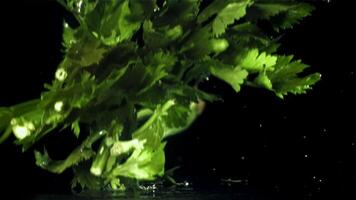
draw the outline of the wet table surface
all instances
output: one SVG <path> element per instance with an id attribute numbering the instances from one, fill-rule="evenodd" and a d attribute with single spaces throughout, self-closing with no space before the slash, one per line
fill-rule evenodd
<path id="1" fill-rule="evenodd" d="M 119 199 L 126 200 L 131 199 L 129 200 L 135 199 L 139 200 L 143 199 L 147 200 L 151 199 L 160 200 L 209 200 L 217 199 L 222 200 L 235 199 L 242 200 L 263 199 L 261 198 L 257 198 L 248 192 L 243 192 L 224 190 L 198 190 L 190 188 L 186 188 L 182 189 L 178 189 L 159 191 L 153 191 L 142 193 L 135 195 L 116 194 L 102 193 L 91 193 L 71 195 L 53 195 L 49 194 L 45 195 L 39 195 L 35 197 L 35 200 L 113 200 Z"/>
<path id="2" fill-rule="evenodd" d="M 158 190 L 142 193 L 135 195 L 114 194 L 106 193 L 90 193 L 70 195 L 49 195 L 51 194 L 44 195 L 40 195 L 36 196 L 35 200 L 112 200 L 116 199 L 123 200 L 130 200 L 134 199 L 141 200 L 148 200 L 152 199 L 157 200 L 229 200 L 233 199 L 242 200 L 261 200 L 267 198 L 259 198 L 255 195 L 249 191 L 221 190 L 223 189 L 211 190 L 200 190 L 189 188 L 185 188 L 181 189 Z"/>

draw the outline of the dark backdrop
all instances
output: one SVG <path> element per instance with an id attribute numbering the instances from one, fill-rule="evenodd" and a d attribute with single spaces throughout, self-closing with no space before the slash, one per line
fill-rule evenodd
<path id="1" fill-rule="evenodd" d="M 265 91 L 246 87 L 237 95 L 220 81 L 212 80 L 206 87 L 223 95 L 225 100 L 208 105 L 204 113 L 188 131 L 170 139 L 167 148 L 167 169 L 178 165 L 182 167 L 177 172 L 177 180 L 182 181 L 186 180 L 196 185 L 218 185 L 224 183 L 221 179 L 243 180 L 235 185 L 252 189 L 261 196 L 276 195 L 289 199 L 293 198 L 297 199 L 335 196 L 336 199 L 343 199 L 347 194 L 356 197 L 356 154 L 355 85 L 356 81 L 354 56 L 355 36 L 352 6 L 344 1 L 335 1 L 330 2 L 314 1 L 316 8 L 313 14 L 283 36 L 280 53 L 293 54 L 312 66 L 312 71 L 322 72 L 322 80 L 307 95 L 297 96 L 291 95 L 282 100 Z M 61 29 L 64 10 L 53 1 L 47 0 L 17 1 L 0 2 L 1 14 L 1 23 L 0 106 L 7 106 L 39 96 L 44 82 L 50 82 L 57 65 L 61 59 Z M 20 147 L 15 147 L 10 140 L 0 146 L 0 192 L 31 193 L 70 193 L 69 184 L 71 177 L 70 170 L 59 176 L 51 174 L 36 167 L 32 151 L 21 153 Z M 75 138 L 64 134 L 58 134 L 43 141 L 50 143 L 60 156 L 65 156 L 68 150 L 62 150 L 75 144 Z M 43 148 L 40 143 L 37 148 Z"/>

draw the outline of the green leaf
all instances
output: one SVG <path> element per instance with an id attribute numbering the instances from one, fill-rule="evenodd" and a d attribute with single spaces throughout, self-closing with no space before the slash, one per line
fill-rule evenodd
<path id="1" fill-rule="evenodd" d="M 183 33 L 183 29 L 181 25 L 177 25 L 171 28 L 171 27 L 156 28 L 154 27 L 152 22 L 148 20 L 146 20 L 143 25 L 143 39 L 145 43 L 146 46 L 152 49 L 164 48 L 171 44 L 182 36 Z"/>
<path id="2" fill-rule="evenodd" d="M 304 76 L 303 70 L 308 67 L 300 61 L 292 61 L 292 57 L 274 55 L 278 47 L 278 33 L 268 34 L 260 26 L 269 21 L 277 31 L 288 28 L 310 13 L 312 8 L 307 4 L 289 0 L 221 0 L 207 1 L 200 7 L 201 0 L 172 0 L 161 2 L 156 6 L 156 0 L 58 0 L 78 22 L 78 27 L 72 28 L 65 22 L 63 29 L 63 39 L 64 57 L 55 74 L 52 84 L 45 84 L 45 90 L 39 99 L 6 108 L 0 108 L 0 144 L 13 132 L 17 139 L 15 143 L 21 145 L 24 151 L 54 130 L 72 129 L 77 138 L 86 137 L 64 160 L 52 160 L 46 151 L 42 153 L 35 151 L 36 164 L 40 167 L 55 173 L 61 173 L 70 167 L 75 171 L 72 185 L 97 190 L 109 189 L 120 190 L 138 185 L 136 181 L 145 180 L 153 180 L 164 173 L 164 142 L 170 136 L 186 130 L 203 111 L 205 105 L 204 101 L 214 101 L 219 98 L 201 90 L 201 83 L 208 81 L 209 76 L 214 76 L 230 85 L 238 93 L 243 84 L 260 87 L 274 92 L 281 98 L 288 93 L 297 94 L 303 93 L 321 77 L 317 73 Z"/>
<path id="3" fill-rule="evenodd" d="M 149 17 L 153 13 L 155 8 L 156 8 L 156 0 L 144 0 L 146 1 L 138 0 L 131 0 L 128 2 L 131 10 L 131 14 L 130 18 L 134 20 L 135 21 L 141 21 Z"/>
<path id="4" fill-rule="evenodd" d="M 248 12 L 248 18 L 252 20 L 263 19 L 267 19 L 271 21 L 275 29 L 279 31 L 280 27 L 282 29 L 292 28 L 291 27 L 305 17 L 310 15 L 310 14 L 315 8 L 309 4 L 305 3 L 289 1 L 290 2 L 278 1 L 274 1 L 272 2 L 260 2 L 253 4 Z"/>
<path id="5" fill-rule="evenodd" d="M 75 120 L 71 125 L 71 129 L 72 127 L 73 132 L 78 139 L 80 132 L 80 130 L 79 119 Z"/>
<path id="6" fill-rule="evenodd" d="M 64 69 L 70 68 L 74 66 L 87 67 L 92 65 L 97 64 L 102 60 L 104 56 L 109 50 L 108 48 L 102 45 L 100 41 L 99 41 L 92 35 L 87 33 L 83 33 L 84 30 L 80 28 L 74 33 L 71 32 L 74 31 L 68 27 L 63 29 L 65 30 L 64 34 L 64 45 L 66 48 L 67 58 L 63 60 L 61 64 Z"/>
<path id="7" fill-rule="evenodd" d="M 130 39 L 133 35 L 139 28 L 142 20 L 138 20 L 134 13 L 130 9 L 128 0 L 107 0 L 105 1 L 98 1 L 98 3 L 93 11 L 89 13 L 86 19 L 88 26 L 93 35 L 100 39 L 105 45 L 113 46 L 123 41 Z"/>
<path id="8" fill-rule="evenodd" d="M 204 27 L 199 29 L 191 34 L 181 49 L 179 53 L 185 53 L 186 56 L 190 58 L 196 59 L 200 59 L 207 55 L 212 51 L 210 42 L 211 38 L 211 32 L 210 27 L 206 26 Z"/>
<path id="9" fill-rule="evenodd" d="M 126 162 L 120 165 L 113 169 L 111 176 L 120 176 L 132 178 L 142 180 L 153 180 L 159 176 L 162 176 L 164 173 L 164 168 L 165 158 L 164 151 L 165 143 L 161 143 L 157 149 L 146 148 L 142 150 L 140 149 L 136 149 L 129 158 L 128 158 Z"/>
<path id="10" fill-rule="evenodd" d="M 185 27 L 194 21 L 199 11 L 199 7 L 201 0 L 170 0 L 165 2 L 162 8 L 163 9 L 158 9 L 156 10 L 157 16 L 153 22 L 158 26 L 161 27 L 167 27 L 167 26 L 171 28 L 180 25 Z"/>
<path id="11" fill-rule="evenodd" d="M 265 71 L 260 73 L 259 74 L 254 81 L 256 82 L 256 84 L 270 90 L 272 90 L 272 83 L 268 76 L 267 76 Z"/>
<path id="12" fill-rule="evenodd" d="M 166 115 L 163 116 L 163 120 L 165 121 L 165 125 L 169 128 L 174 128 L 183 127 L 187 125 L 187 119 L 191 110 L 190 109 L 189 107 L 184 106 L 176 104 L 175 104 L 168 110 Z"/>
<path id="13" fill-rule="evenodd" d="M 163 116 L 167 115 L 168 110 L 174 105 L 175 105 L 175 101 L 174 100 L 170 100 L 161 105 L 157 106 L 157 108 L 149 119 L 138 129 L 132 134 L 132 137 L 141 140 L 146 140 L 145 146 L 154 149 L 158 148 L 163 138 L 165 130 L 165 126 L 163 118 Z"/>
<path id="14" fill-rule="evenodd" d="M 239 55 L 235 58 L 235 62 L 237 65 L 250 72 L 259 72 L 263 70 L 265 70 L 269 71 L 273 70 L 275 63 L 276 65 L 277 58 L 276 56 L 268 55 L 264 52 L 260 53 L 258 49 L 251 49 L 246 52 Z"/>
<path id="15" fill-rule="evenodd" d="M 244 82 L 245 79 L 247 78 L 248 72 L 240 67 L 235 67 L 228 65 L 223 64 L 217 61 L 213 61 L 209 63 L 207 63 L 212 74 L 213 75 L 231 85 L 236 92 L 240 92 L 241 86 Z"/>
<path id="16" fill-rule="evenodd" d="M 151 55 L 150 55 L 147 57 L 146 58 L 148 65 L 152 66 L 152 67 L 157 69 L 159 71 L 164 68 L 169 68 L 173 66 L 174 66 L 177 61 L 177 57 L 174 55 L 168 52 L 159 51 Z"/>
<path id="17" fill-rule="evenodd" d="M 236 1 L 237 0 L 228 0 L 224 1 L 218 0 L 216 0 L 214 1 L 208 5 L 205 9 L 201 11 L 197 18 L 197 22 L 200 23 L 201 23 L 205 22 L 214 15 L 216 14 L 226 7 L 229 3 L 232 3 Z"/>
<path id="18" fill-rule="evenodd" d="M 311 13 L 314 9 L 310 4 L 299 4 L 299 5 L 287 12 L 282 14 L 278 15 L 272 19 L 271 18 L 272 23 L 277 31 L 278 31 L 281 29 L 285 29 L 292 28 L 294 24 L 296 24 L 300 22 L 301 20 L 302 19 L 310 15 Z"/>
<path id="19" fill-rule="evenodd" d="M 292 61 L 293 56 L 280 56 L 277 61 L 275 66 L 275 70 L 267 73 L 267 75 L 272 83 L 274 92 L 275 91 L 276 95 L 282 98 L 288 93 L 297 94 L 301 94 L 306 93 L 307 90 L 311 89 L 310 85 L 313 85 L 320 80 L 320 73 L 315 73 L 308 75 L 304 76 L 300 76 L 299 73 L 304 72 L 302 71 L 310 66 L 303 64 L 300 60 Z"/>
<path id="20" fill-rule="evenodd" d="M 62 161 L 55 161 L 51 159 L 46 151 L 42 155 L 39 151 L 35 151 L 36 165 L 51 172 L 56 173 L 61 173 L 66 169 L 84 160 L 86 160 L 90 158 L 94 155 L 94 151 L 85 149 L 87 150 L 75 149 L 77 150 L 73 151 L 67 159 Z"/>
<path id="21" fill-rule="evenodd" d="M 64 22 L 63 25 L 63 41 L 62 43 L 66 50 L 70 48 L 71 48 L 72 44 L 76 42 L 77 42 L 74 35 L 75 35 L 75 33 L 74 29 L 71 28 L 68 23 Z"/>
<path id="22" fill-rule="evenodd" d="M 246 15 L 246 8 L 250 3 L 248 0 L 240 2 L 236 3 L 231 3 L 229 4 L 217 14 L 216 18 L 213 20 L 212 25 L 212 29 L 213 35 L 217 37 L 224 33 L 228 25 L 232 24 L 237 20 Z"/>
<path id="23" fill-rule="evenodd" d="M 164 116 L 165 130 L 163 137 L 163 138 L 167 138 L 168 137 L 176 134 L 182 132 L 188 128 L 202 112 L 204 110 L 205 104 L 202 100 L 197 103 L 193 102 L 188 105 L 177 105 L 179 104 L 174 105 L 170 110 L 169 108 L 167 115 Z"/>
<path id="24" fill-rule="evenodd" d="M 138 93 L 140 93 L 144 92 L 150 88 L 159 81 L 163 78 L 168 75 L 168 73 L 175 64 L 177 62 L 177 58 L 173 55 L 169 53 L 166 53 L 162 51 L 157 52 L 152 54 L 148 54 L 145 58 L 144 62 L 146 62 L 145 72 L 143 81 L 145 84 L 144 88 Z"/>
<path id="25" fill-rule="evenodd" d="M 105 185 L 103 182 L 103 180 L 96 176 L 90 173 L 90 167 L 89 162 L 84 162 L 77 165 L 73 166 L 74 177 L 72 180 L 72 188 L 77 187 L 75 186 L 80 185 L 82 189 L 86 188 L 92 190 L 99 190 Z"/>
<path id="26" fill-rule="evenodd" d="M 276 51 L 279 46 L 276 39 L 271 38 L 263 33 L 261 29 L 256 25 L 250 22 L 246 22 L 244 23 L 235 25 L 230 29 L 229 29 L 227 34 L 229 42 L 230 42 L 232 46 L 238 50 L 248 47 L 251 49 L 257 48 L 261 51 L 264 51 L 268 53 L 272 53 L 276 52 Z"/>

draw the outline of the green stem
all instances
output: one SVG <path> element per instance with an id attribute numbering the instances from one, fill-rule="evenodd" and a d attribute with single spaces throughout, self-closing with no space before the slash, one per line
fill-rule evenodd
<path id="1" fill-rule="evenodd" d="M 6 130 L 2 136 L 1 134 L 0 140 L 0 144 L 1 144 L 11 135 L 12 131 L 12 129 L 10 125 Z"/>
<path id="2" fill-rule="evenodd" d="M 150 116 L 154 113 L 151 109 L 145 108 L 142 109 L 137 112 L 137 120 L 140 121 L 141 119 L 145 119 L 145 118 Z"/>
<path id="3" fill-rule="evenodd" d="M 40 99 L 33 99 L 35 100 L 31 100 L 23 103 L 18 104 L 14 106 L 10 107 L 10 110 L 17 116 L 18 116 L 30 111 L 35 110 L 34 108 L 37 106 L 40 101 Z"/>
<path id="4" fill-rule="evenodd" d="M 98 176 L 100 176 L 102 173 L 105 167 L 108 160 L 108 158 L 110 154 L 110 149 L 105 143 L 105 141 L 104 140 L 100 146 L 99 151 L 97 153 L 90 169 L 90 171 L 93 175 Z"/>
<path id="5" fill-rule="evenodd" d="M 151 116 L 140 128 L 135 131 L 132 135 L 134 135 L 145 130 L 146 129 L 161 115 L 165 112 L 175 104 L 175 102 L 172 98 L 171 100 L 169 100 L 162 106 L 158 106 L 158 107 Z"/>

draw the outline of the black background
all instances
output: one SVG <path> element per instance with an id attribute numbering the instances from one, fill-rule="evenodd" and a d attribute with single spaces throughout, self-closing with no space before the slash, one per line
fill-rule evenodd
<path id="1" fill-rule="evenodd" d="M 208 104 L 204 113 L 188 131 L 170 139 L 167 148 L 167 169 L 178 165 L 182 167 L 177 172 L 177 180 L 182 181 L 186 180 L 196 185 L 220 185 L 222 179 L 237 179 L 243 181 L 239 185 L 255 190 L 258 196 L 276 195 L 288 199 L 324 198 L 347 199 L 356 199 L 356 161 L 355 79 L 355 38 L 353 11 L 349 1 L 335 1 L 329 3 L 318 1 L 311 2 L 317 7 L 312 16 L 307 18 L 292 30 L 286 32 L 282 39 L 281 54 L 294 54 L 312 67 L 312 71 L 322 72 L 322 80 L 308 94 L 300 96 L 291 95 L 282 100 L 270 93 L 263 90 L 245 87 L 239 94 L 235 94 L 229 87 L 219 81 L 213 80 L 206 84 L 209 89 L 217 92 L 224 97 L 224 102 Z M 57 65 L 61 59 L 61 34 L 64 10 L 53 1 L 47 0 L 24 1 L 0 2 L 1 15 L 0 92 L 0 106 L 8 106 L 39 96 L 44 82 L 50 82 Z M 22 154 L 20 148 L 13 145 L 13 141 L 9 140 L 0 146 L 0 192 L 11 192 L 27 194 L 46 193 L 71 193 L 69 184 L 71 177 L 70 170 L 59 176 L 51 174 L 36 167 L 32 150 Z M 63 158 L 75 144 L 75 138 L 67 133 L 58 133 L 49 137 L 35 147 L 41 151 L 45 142 L 57 153 L 58 158 Z"/>

